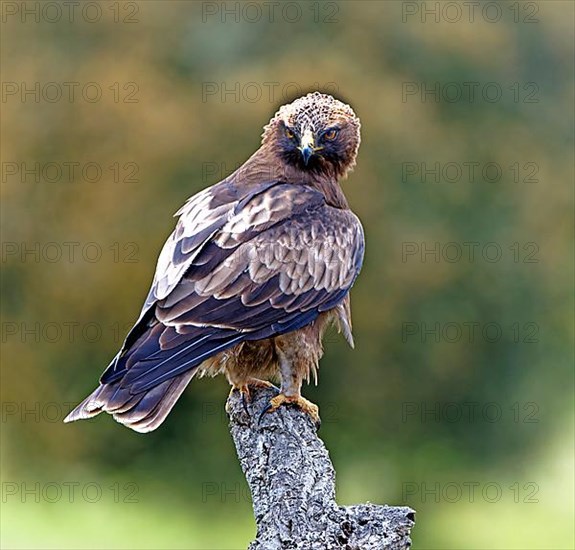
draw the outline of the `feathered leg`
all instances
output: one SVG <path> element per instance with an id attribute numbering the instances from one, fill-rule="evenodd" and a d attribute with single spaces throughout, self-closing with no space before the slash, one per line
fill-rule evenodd
<path id="1" fill-rule="evenodd" d="M 268 407 L 262 411 L 262 415 L 267 412 L 272 412 L 278 409 L 282 405 L 287 404 L 291 404 L 295 405 L 308 414 L 312 419 L 316 425 L 320 425 L 319 408 L 315 404 L 302 397 L 301 392 L 301 385 L 307 369 L 298 368 L 294 363 L 294 356 L 287 355 L 277 348 L 280 370 L 282 381 L 279 395 L 271 399 Z"/>

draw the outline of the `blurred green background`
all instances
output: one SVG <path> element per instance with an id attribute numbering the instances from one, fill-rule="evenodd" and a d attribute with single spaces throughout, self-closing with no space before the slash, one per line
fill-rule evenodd
<path id="1" fill-rule="evenodd" d="M 60 421 L 93 387 L 138 313 L 150 283 L 159 249 L 175 224 L 171 217 L 187 197 L 227 175 L 257 148 L 262 128 L 280 105 L 311 89 L 329 90 L 352 104 L 362 122 L 362 143 L 356 168 L 343 187 L 366 229 L 366 265 L 352 293 L 356 349 L 352 352 L 339 336 L 329 332 L 318 387 L 304 387 L 304 394 L 319 405 L 324 422 L 320 431 L 337 469 L 339 503 L 373 502 L 410 505 L 418 511 L 413 547 L 425 549 L 573 549 L 573 2 L 482 2 L 470 16 L 471 2 L 307 2 L 303 3 L 146 1 L 97 3 L 11 2 L 2 3 L 2 349 L 1 548 L 244 549 L 255 534 L 250 500 L 222 410 L 229 389 L 224 379 L 194 380 L 161 429 L 148 435 L 135 434 L 106 417 L 66 426 Z"/>

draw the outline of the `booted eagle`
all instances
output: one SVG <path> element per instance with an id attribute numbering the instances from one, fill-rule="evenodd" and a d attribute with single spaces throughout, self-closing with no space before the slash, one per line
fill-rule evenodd
<path id="1" fill-rule="evenodd" d="M 120 350 L 100 378 L 100 386 L 69 414 L 65 422 L 92 417 L 102 412 L 112 414 L 115 420 L 140 433 L 157 429 L 194 376 L 225 374 L 231 385 L 249 398 L 249 386 L 270 385 L 267 379 L 281 377 L 281 389 L 267 410 L 271 411 L 285 403 L 294 403 L 318 421 L 318 408 L 300 395 L 302 381 L 316 376 L 325 328 L 333 321 L 352 346 L 349 291 L 359 273 L 364 255 L 364 234 L 360 221 L 351 211 L 339 183 L 354 166 L 360 141 L 360 122 L 351 108 L 333 97 L 314 92 L 281 107 L 265 127 L 260 148 L 231 176 L 191 197 L 176 214 L 180 219 L 160 254 L 153 282 L 139 317 Z"/>

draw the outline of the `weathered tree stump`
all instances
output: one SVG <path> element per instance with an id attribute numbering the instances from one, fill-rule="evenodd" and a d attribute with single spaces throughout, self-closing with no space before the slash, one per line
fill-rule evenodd
<path id="1" fill-rule="evenodd" d="M 370 503 L 351 506 L 339 506 L 335 501 L 335 472 L 327 450 L 317 435 L 317 430 L 309 416 L 293 406 L 283 406 L 278 410 L 259 419 L 261 411 L 276 393 L 273 389 L 252 389 L 251 403 L 244 403 L 237 391 L 231 395 L 226 406 L 230 420 L 230 429 L 243 470 L 251 490 L 257 535 L 247 550 L 356 550 L 409 549 L 411 544 L 410 531 L 415 522 L 415 512 L 407 507 L 395 507 L 375 505 Z"/>

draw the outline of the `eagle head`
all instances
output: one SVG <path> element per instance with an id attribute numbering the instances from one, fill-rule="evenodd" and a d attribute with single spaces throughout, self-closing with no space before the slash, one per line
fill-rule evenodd
<path id="1" fill-rule="evenodd" d="M 262 146 L 271 148 L 282 163 L 301 172 L 338 179 L 345 176 L 354 166 L 360 142 L 360 122 L 351 107 L 329 95 L 313 92 L 297 99 L 289 104 L 282 106 L 265 127 L 262 137 Z"/>

